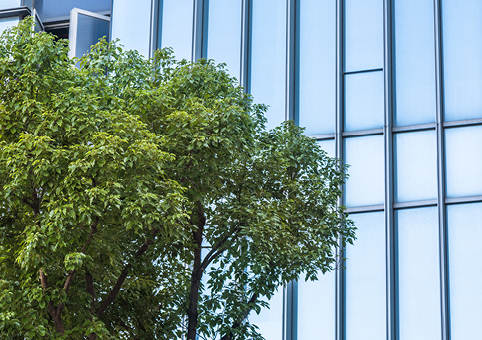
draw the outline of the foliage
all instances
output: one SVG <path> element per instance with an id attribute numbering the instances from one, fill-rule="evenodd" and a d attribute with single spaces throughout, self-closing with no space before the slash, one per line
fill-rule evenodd
<path id="1" fill-rule="evenodd" d="M 264 105 L 254 105 L 252 99 L 221 66 L 202 59 L 195 63 L 174 60 L 169 49 L 158 51 L 154 59 L 146 61 L 133 51 L 124 51 L 114 43 L 99 42 L 80 62 L 80 68 L 73 67 L 78 60 L 67 59 L 67 45 L 47 34 L 31 32 L 31 19 L 1 36 L 0 47 L 0 209 L 0 332 L 15 338 L 103 338 L 170 339 L 187 335 L 188 340 L 198 335 L 205 338 L 243 339 L 260 337 L 246 316 L 260 310 L 279 287 L 305 273 L 312 281 L 321 272 L 333 269 L 339 260 L 338 240 L 352 243 L 354 236 L 353 224 L 338 204 L 346 168 L 319 148 L 315 141 L 303 135 L 303 130 L 289 121 L 270 131 L 265 130 Z"/>

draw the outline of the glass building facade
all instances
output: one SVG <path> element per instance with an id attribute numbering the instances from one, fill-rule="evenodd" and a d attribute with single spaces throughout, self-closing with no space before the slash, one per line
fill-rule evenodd
<path id="1" fill-rule="evenodd" d="M 293 119 L 331 155 L 351 165 L 342 203 L 346 206 L 358 228 L 356 244 L 345 249 L 345 267 L 324 275 L 316 282 L 295 281 L 280 289 L 270 302 L 271 309 L 250 317 L 268 340 L 320 339 L 327 340 L 466 340 L 480 337 L 479 322 L 482 318 L 482 247 L 478 244 L 482 236 L 482 41 L 478 36 L 482 31 L 482 0 L 145 0 L 139 1 L 109 0 L 110 10 L 77 6 L 81 9 L 109 16 L 111 37 L 119 38 L 125 46 L 148 56 L 157 48 L 171 46 L 177 57 L 186 59 L 211 58 L 224 63 L 257 102 L 268 104 L 268 127 L 274 127 L 284 120 Z M 25 5 L 21 0 L 0 2 L 0 30 L 18 21 L 21 15 L 11 9 Z M 60 2 L 53 0 L 36 1 L 32 4 Z"/>

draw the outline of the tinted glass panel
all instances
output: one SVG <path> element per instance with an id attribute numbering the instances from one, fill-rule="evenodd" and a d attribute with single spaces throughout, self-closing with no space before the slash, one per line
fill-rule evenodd
<path id="1" fill-rule="evenodd" d="M 334 133 L 335 127 L 335 111 L 336 57 L 336 6 L 336 2 L 332 0 L 321 1 L 317 0 L 300 1 L 299 40 L 299 108 L 299 125 L 306 128 L 306 134 L 317 134 Z"/>
<path id="2" fill-rule="evenodd" d="M 482 41 L 479 36 L 482 31 L 482 0 L 467 0 L 463 1 L 451 0 L 442 0 L 443 42 L 444 88 L 445 120 L 452 120 L 477 118 L 482 117 L 482 65 Z"/>
<path id="3" fill-rule="evenodd" d="M 414 201 L 428 199 L 435 199 L 437 196 L 437 160 L 436 137 L 435 131 L 423 131 L 425 132 L 403 133 L 399 133 L 394 136 L 396 181 L 395 182 L 395 193 L 396 201 L 401 202 Z"/>
<path id="4" fill-rule="evenodd" d="M 449 241 L 450 304 L 451 340 L 461 340 L 470 339 L 481 332 L 480 321 L 482 318 L 482 291 L 480 288 L 482 285 L 482 248 L 479 243 L 482 238 L 482 203 L 459 205 L 447 206 L 448 239 Z"/>
<path id="5" fill-rule="evenodd" d="M 383 136 L 375 136 L 345 138 L 345 162 L 350 165 L 348 172 L 350 176 L 346 184 L 345 196 L 346 206 L 362 206 L 379 204 L 383 204 L 384 200 L 384 155 Z"/>
<path id="6" fill-rule="evenodd" d="M 285 118 L 285 109 L 286 41 L 286 0 L 262 0 L 264 1 L 253 1 L 252 39 L 251 64 L 251 92 L 254 96 L 255 102 L 269 105 L 270 107 L 266 115 L 268 120 L 267 127 L 272 128 L 279 125 Z"/>
<path id="7" fill-rule="evenodd" d="M 384 86 L 383 71 L 378 72 L 371 72 L 345 75 L 345 131 L 354 131 L 378 128 L 382 128 L 384 123 Z"/>
<path id="8" fill-rule="evenodd" d="M 193 0 L 163 0 L 162 13 L 162 28 L 159 36 L 161 40 L 158 46 L 163 47 L 171 47 L 173 48 L 176 59 L 184 59 L 191 60 L 192 44 L 193 18 Z"/>
<path id="9" fill-rule="evenodd" d="M 70 14 L 71 9 L 77 8 L 93 12 L 111 11 L 112 2 L 116 6 L 124 7 L 130 3 L 132 3 L 131 8 L 134 8 L 133 1 L 123 0 L 67 0 L 56 1 L 54 0 L 35 0 L 35 7 L 42 21 L 49 19 L 60 18 L 67 18 Z M 139 6 L 142 6 L 142 3 L 148 1 L 139 1 L 135 3 Z M 0 3 L 4 2 L 6 0 L 1 0 Z"/>
<path id="10" fill-rule="evenodd" d="M 436 207 L 425 208 L 401 210 L 395 212 L 398 230 L 398 276 L 400 340 L 441 340 L 439 261 L 439 237 Z"/>
<path id="11" fill-rule="evenodd" d="M 76 45 L 75 56 L 80 57 L 90 50 L 91 45 L 97 43 L 99 39 L 105 36 L 107 40 L 109 36 L 110 22 L 108 21 L 81 14 L 79 12 L 78 16 Z"/>
<path id="12" fill-rule="evenodd" d="M 447 197 L 482 195 L 482 178 L 481 174 L 482 164 L 482 126 L 474 126 L 476 127 L 457 128 L 445 129 L 446 156 L 446 175 Z"/>
<path id="13" fill-rule="evenodd" d="M 259 333 L 263 335 L 266 340 L 278 340 L 282 339 L 283 329 L 283 287 L 279 287 L 278 290 L 269 302 L 269 309 L 265 308 L 262 309 L 259 315 L 252 311 L 249 316 L 250 323 L 257 325 L 259 328 Z"/>
<path id="14" fill-rule="evenodd" d="M 379 68 L 383 68 L 383 0 L 345 0 L 345 71 L 356 71 Z"/>
<path id="15" fill-rule="evenodd" d="M 16 25 L 19 23 L 19 18 L 17 17 L 13 17 L 8 18 L 0 18 L 0 34 L 6 29 Z"/>
<path id="16" fill-rule="evenodd" d="M 309 340 L 313 339 L 322 340 L 335 340 L 335 295 L 335 272 L 330 272 L 323 275 L 319 273 L 319 280 L 314 282 L 310 281 L 305 282 L 305 276 L 301 277 L 298 283 L 298 340 Z"/>
<path id="17" fill-rule="evenodd" d="M 151 7 L 150 1 L 141 1 L 135 2 L 127 0 L 115 0 L 113 3 L 112 26 L 112 38 L 120 38 L 120 43 L 124 45 L 126 49 L 136 50 L 142 55 L 149 58 Z"/>
<path id="18" fill-rule="evenodd" d="M 333 139 L 331 140 L 322 140 L 317 142 L 320 147 L 325 151 L 326 151 L 328 156 L 331 157 L 336 157 L 335 142 L 335 140 Z"/>
<path id="19" fill-rule="evenodd" d="M 239 79 L 240 73 L 241 24 L 241 0 L 209 0 L 209 7 L 208 32 L 208 46 L 207 57 L 214 60 L 218 63 L 226 63 L 231 75 Z"/>
<path id="20" fill-rule="evenodd" d="M 17 7 L 21 6 L 21 0 L 3 0 L 1 1 L 0 2 L 0 9 L 8 9 Z"/>
<path id="21" fill-rule="evenodd" d="M 350 215 L 357 227 L 357 239 L 353 246 L 347 246 L 346 253 L 346 340 L 386 340 L 386 262 L 384 216 L 383 211 L 374 213 L 358 214 Z"/>
<path id="22" fill-rule="evenodd" d="M 435 62 L 434 39 L 434 19 L 433 0 L 396 0 L 395 5 L 395 48 L 396 110 L 395 121 L 396 125 L 408 125 L 435 122 Z"/>

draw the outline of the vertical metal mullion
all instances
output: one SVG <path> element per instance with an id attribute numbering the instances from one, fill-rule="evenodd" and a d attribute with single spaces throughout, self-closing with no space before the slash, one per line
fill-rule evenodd
<path id="1" fill-rule="evenodd" d="M 436 118 L 437 140 L 438 193 L 437 200 L 439 223 L 439 245 L 440 267 L 441 310 L 442 340 L 450 340 L 450 334 L 449 303 L 447 245 L 447 233 L 445 209 L 445 198 L 444 141 L 443 118 L 443 81 L 442 38 L 441 15 L 441 0 L 434 0 L 434 5 L 435 61 L 436 71 L 435 69 L 436 83 Z"/>
<path id="2" fill-rule="evenodd" d="M 297 340 L 297 327 L 296 323 L 297 313 L 297 281 L 293 281 L 288 283 L 284 289 L 285 293 L 284 305 L 283 312 L 283 340 Z"/>
<path id="3" fill-rule="evenodd" d="M 387 340 L 395 340 L 398 338 L 397 315 L 396 272 L 396 228 L 394 222 L 393 199 L 393 179 L 394 175 L 393 168 L 393 137 L 392 133 L 393 119 L 393 74 L 392 51 L 393 47 L 392 20 L 392 0 L 384 0 L 384 87 L 385 119 L 384 130 L 385 172 L 385 201 L 384 205 L 385 215 L 386 251 L 386 300 Z"/>
<path id="4" fill-rule="evenodd" d="M 209 0 L 193 0 L 193 19 L 192 42 L 192 55 L 191 60 L 194 62 L 203 57 L 202 55 L 203 51 L 203 36 L 204 2 Z"/>
<path id="5" fill-rule="evenodd" d="M 241 26 L 241 33 L 240 64 L 240 85 L 243 86 L 246 93 L 250 93 L 250 87 L 249 76 L 250 70 L 251 48 L 251 31 L 252 17 L 251 13 L 252 7 L 251 0 L 242 0 Z"/>
<path id="6" fill-rule="evenodd" d="M 159 28 L 161 27 L 160 25 L 162 18 L 159 17 L 159 6 L 162 6 L 162 0 L 152 0 L 151 5 L 151 10 L 150 39 L 149 44 L 150 58 L 154 57 L 154 51 L 161 47 L 158 44 L 158 38 L 160 34 Z"/>
<path id="7" fill-rule="evenodd" d="M 343 130 L 343 99 L 344 95 L 343 86 L 343 61 L 344 45 L 343 22 L 343 0 L 337 0 L 336 3 L 336 109 L 335 130 L 336 158 L 343 160 L 344 155 L 343 148 L 342 132 Z M 345 336 L 345 278 L 343 266 L 343 260 L 339 261 L 342 265 L 337 269 L 336 274 L 336 323 L 335 328 L 336 340 L 344 340 Z M 340 259 L 343 259 L 344 255 L 344 251 L 340 238 L 339 243 Z M 343 205 L 343 198 L 339 198 L 339 205 Z"/>
<path id="8" fill-rule="evenodd" d="M 296 0 L 286 0 L 287 9 L 286 18 L 287 19 L 286 32 L 287 49 L 286 58 L 286 76 L 285 99 L 285 120 L 295 120 L 295 71 L 296 39 Z"/>

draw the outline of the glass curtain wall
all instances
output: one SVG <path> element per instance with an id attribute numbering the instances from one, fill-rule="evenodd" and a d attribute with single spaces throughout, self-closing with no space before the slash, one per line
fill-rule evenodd
<path id="1" fill-rule="evenodd" d="M 358 226 L 358 240 L 342 254 L 347 258 L 345 268 L 323 276 L 316 282 L 299 282 L 280 290 L 270 309 L 251 319 L 259 322 L 266 340 L 317 339 L 344 340 L 367 339 L 407 340 L 428 339 L 459 340 L 478 337 L 482 294 L 478 288 L 482 281 L 480 248 L 476 244 L 482 229 L 482 123 L 482 40 L 477 38 L 482 26 L 482 2 L 477 0 L 255 0 L 158 0 L 157 46 L 173 46 L 177 57 L 192 58 L 199 56 L 226 63 L 228 69 L 257 101 L 268 104 L 268 127 L 274 127 L 290 116 L 330 154 L 351 165 L 342 203 L 346 206 Z"/>

